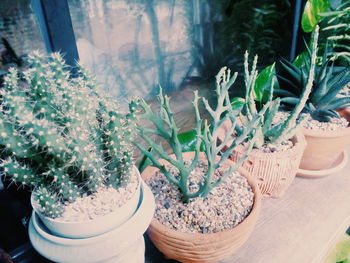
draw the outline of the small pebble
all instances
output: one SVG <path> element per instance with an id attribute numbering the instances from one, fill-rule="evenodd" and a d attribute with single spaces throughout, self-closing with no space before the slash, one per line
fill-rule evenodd
<path id="1" fill-rule="evenodd" d="M 332 131 L 336 131 L 337 130 L 346 128 L 349 126 L 349 122 L 344 118 L 342 117 L 340 118 L 332 117 L 329 122 L 321 122 L 317 120 L 314 120 L 309 114 L 305 114 L 303 115 L 307 115 L 307 119 L 304 123 L 304 128 L 312 130 Z"/>
<path id="2" fill-rule="evenodd" d="M 139 177 L 135 174 L 132 175 L 128 184 L 124 187 L 120 187 L 119 189 L 115 189 L 111 187 L 101 187 L 94 193 L 90 195 L 85 195 L 79 198 L 73 203 L 66 203 L 64 212 L 61 217 L 56 218 L 55 220 L 69 222 L 76 222 L 87 221 L 107 214 L 112 212 L 123 205 L 129 200 L 131 199 L 137 189 L 139 182 Z"/>
<path id="3" fill-rule="evenodd" d="M 168 227 L 182 232 L 197 233 L 214 233 L 233 228 L 249 215 L 253 205 L 254 194 L 245 177 L 235 173 L 228 177 L 226 181 L 220 184 L 212 190 L 204 200 L 200 197 L 192 199 L 192 202 L 186 204 L 181 201 L 181 194 L 176 186 L 170 183 L 159 170 L 156 175 L 147 182 L 151 188 L 156 200 L 156 206 L 155 217 L 163 224 Z M 198 188 L 198 183 L 203 182 L 202 176 L 207 171 L 207 166 L 204 162 L 200 162 L 197 168 L 190 174 L 189 179 L 190 191 L 196 191 Z M 178 178 L 179 176 L 176 168 L 167 166 L 167 169 L 172 175 Z M 220 168 L 214 176 L 213 180 L 216 180 L 228 168 Z"/>

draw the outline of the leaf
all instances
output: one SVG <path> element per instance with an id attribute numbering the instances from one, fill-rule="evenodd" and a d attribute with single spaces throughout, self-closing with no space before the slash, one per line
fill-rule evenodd
<path id="1" fill-rule="evenodd" d="M 291 92 L 287 90 L 277 89 L 278 90 L 274 90 L 274 95 L 278 97 L 292 97 L 297 96 Z"/>
<path id="2" fill-rule="evenodd" d="M 268 66 L 261 71 L 258 75 L 255 83 L 254 90 L 254 96 L 256 101 L 262 102 L 267 101 L 268 98 L 271 90 L 271 85 L 272 79 L 276 74 L 275 67 L 275 63 L 271 64 L 273 65 Z M 277 80 L 274 81 L 273 89 L 277 89 L 279 88 Z"/>
<path id="3" fill-rule="evenodd" d="M 350 106 L 350 97 L 342 97 L 344 98 L 340 98 L 335 101 L 329 108 L 330 109 L 335 110 L 347 107 L 348 106 Z"/>
<path id="4" fill-rule="evenodd" d="M 271 124 L 272 126 L 273 119 L 277 112 L 279 108 L 280 104 L 280 98 L 277 98 L 276 100 L 272 102 L 272 104 L 268 110 L 265 113 L 264 121 L 262 129 L 264 134 L 269 130 L 271 129 Z"/>
<path id="5" fill-rule="evenodd" d="M 196 135 L 197 135 L 195 130 L 184 133 L 178 134 L 178 138 L 182 146 L 183 152 L 186 152 L 195 151 L 196 141 Z M 203 151 L 203 149 L 201 145 L 200 151 Z"/>
<path id="6" fill-rule="evenodd" d="M 330 8 L 330 4 L 329 0 L 308 0 L 305 5 L 304 12 L 303 10 L 301 25 L 304 32 L 313 32 L 316 26 L 320 21 L 322 18 L 319 13 L 322 13 L 326 11 Z"/>
<path id="7" fill-rule="evenodd" d="M 293 62 L 293 64 L 299 68 L 300 68 L 305 65 L 305 61 L 309 60 L 310 58 L 306 51 L 303 52 L 297 56 Z"/>
<path id="8" fill-rule="evenodd" d="M 291 104 L 293 105 L 297 105 L 299 103 L 300 99 L 295 97 L 285 97 L 287 98 L 282 98 L 281 101 L 283 103 Z"/>
<path id="9" fill-rule="evenodd" d="M 296 82 L 300 82 L 301 80 L 301 73 L 302 75 L 301 69 L 296 66 L 288 61 L 288 60 L 282 58 L 280 62 L 283 67 L 288 73 Z"/>
<path id="10" fill-rule="evenodd" d="M 334 111 L 330 110 L 317 109 L 317 110 L 311 112 L 310 114 L 312 118 L 321 122 L 327 122 L 329 121 L 331 117 L 337 117 L 338 119 L 339 115 Z"/>
<path id="11" fill-rule="evenodd" d="M 238 111 L 240 112 L 242 108 L 245 103 L 245 100 L 243 98 L 239 97 L 233 97 L 235 98 L 231 99 L 231 105 L 232 109 L 234 112 Z"/>

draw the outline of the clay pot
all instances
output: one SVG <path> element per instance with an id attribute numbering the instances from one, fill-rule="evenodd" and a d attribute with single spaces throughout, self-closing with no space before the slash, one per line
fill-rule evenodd
<path id="1" fill-rule="evenodd" d="M 301 158 L 306 145 L 305 139 L 302 133 L 298 133 L 291 139 L 294 146 L 290 149 L 280 152 L 267 153 L 263 152 L 258 149 L 253 150 L 249 155 L 248 159 L 243 163 L 242 167 L 258 180 L 258 184 L 260 188 L 261 192 L 264 197 L 272 197 L 277 198 L 283 196 L 285 192 L 292 182 L 297 173 Z M 235 161 L 245 154 L 246 150 L 245 146 L 239 145 L 234 149 L 230 158 L 231 160 Z M 220 132 L 219 139 L 223 139 L 226 132 L 231 128 L 231 122 L 228 120 L 222 124 Z"/>
<path id="2" fill-rule="evenodd" d="M 350 125 L 346 128 L 335 131 L 321 131 L 306 129 L 302 129 L 302 131 L 305 136 L 307 142 L 307 146 L 305 150 L 300 164 L 300 168 L 304 170 L 320 170 L 327 169 L 331 168 L 350 142 Z M 350 122 L 350 112 L 345 109 L 339 111 L 340 114 Z"/>
<path id="3" fill-rule="evenodd" d="M 232 229 L 216 233 L 205 234 L 199 233 L 187 233 L 176 231 L 167 227 L 160 223 L 157 219 L 153 218 L 147 232 L 154 245 L 168 258 L 177 260 L 181 262 L 190 263 L 214 263 L 229 257 L 246 241 L 253 230 L 259 215 L 261 208 L 261 194 L 258 186 L 256 180 L 242 169 L 238 172 L 247 178 L 249 184 L 252 188 L 254 193 L 254 204 L 250 213 L 242 222 Z M 146 182 L 155 175 L 158 169 L 154 167 L 149 166 L 142 172 L 141 176 Z M 190 159 L 194 157 L 194 152 L 183 153 L 185 159 Z M 169 164 L 164 160 L 158 160 L 162 164 Z M 225 164 L 230 165 L 233 163 L 228 159 Z M 201 158 L 204 158 L 202 153 Z"/>

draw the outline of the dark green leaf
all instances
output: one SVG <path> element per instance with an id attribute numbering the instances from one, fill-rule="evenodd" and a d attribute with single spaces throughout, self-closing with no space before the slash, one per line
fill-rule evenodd
<path id="1" fill-rule="evenodd" d="M 328 63 L 324 63 L 326 64 L 323 64 L 317 77 L 317 82 L 315 85 L 313 95 L 313 102 L 317 104 L 320 99 L 324 96 L 327 95 L 327 92 L 330 87 L 328 84 L 328 80 L 331 78 L 332 74 L 332 67 L 328 67 Z"/>
<path id="2" fill-rule="evenodd" d="M 281 102 L 284 103 L 295 105 L 298 104 L 300 100 L 299 98 L 291 97 L 285 97 L 287 98 L 283 98 L 282 97 Z"/>
<path id="3" fill-rule="evenodd" d="M 296 66 L 288 61 L 282 58 L 280 62 L 283 67 L 294 80 L 299 83 L 301 80 L 301 69 L 300 69 Z"/>
<path id="4" fill-rule="evenodd" d="M 333 111 L 321 110 L 318 109 L 310 113 L 310 114 L 312 118 L 321 122 L 327 122 L 329 121 L 331 117 L 339 117 L 339 115 L 334 115 L 334 113 Z"/>
<path id="5" fill-rule="evenodd" d="M 341 97 L 343 98 L 339 98 L 328 108 L 334 110 L 335 110 L 347 107 L 348 106 L 350 106 L 350 97 Z"/>
<path id="6" fill-rule="evenodd" d="M 345 68 L 345 69 L 339 72 L 329 80 L 328 85 L 332 86 L 336 85 L 336 84 L 344 79 L 345 79 L 349 80 L 350 83 L 350 71 L 349 68 Z"/>
<path id="7" fill-rule="evenodd" d="M 275 90 L 274 91 L 274 95 L 277 97 L 292 97 L 297 96 L 291 92 L 287 90 L 279 89 Z"/>
<path id="8" fill-rule="evenodd" d="M 298 96 L 300 95 L 302 91 L 302 87 L 299 82 L 295 82 L 295 83 L 288 79 L 280 75 L 278 75 L 278 78 L 281 83 L 280 84 L 283 90 L 287 90 L 294 94 L 294 96 Z M 274 91 L 275 92 L 278 90 Z"/>

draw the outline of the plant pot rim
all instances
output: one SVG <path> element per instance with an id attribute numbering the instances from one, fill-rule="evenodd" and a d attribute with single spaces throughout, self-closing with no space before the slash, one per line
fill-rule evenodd
<path id="1" fill-rule="evenodd" d="M 32 193 L 31 198 L 31 202 L 33 209 L 40 217 L 44 217 L 46 221 L 53 222 L 57 222 L 63 225 L 64 224 L 75 225 L 79 225 L 83 223 L 87 223 L 92 221 L 101 219 L 106 216 L 108 216 L 114 214 L 118 212 L 118 209 L 122 209 L 123 207 L 127 206 L 128 202 L 128 201 L 132 200 L 135 196 L 136 195 L 140 193 L 141 181 L 142 180 L 139 172 L 136 166 L 134 164 L 133 168 L 134 172 L 138 178 L 138 182 L 137 187 L 134 193 L 131 195 L 130 199 L 125 202 L 122 206 L 118 207 L 113 211 L 104 215 L 92 219 L 80 221 L 63 221 L 52 218 L 41 213 L 37 206 L 38 206 L 37 202 L 34 200 L 35 192 L 34 190 Z"/>
<path id="2" fill-rule="evenodd" d="M 154 207 L 155 209 L 154 197 L 149 187 L 142 181 L 140 189 L 141 191 L 141 197 L 137 209 L 133 215 L 126 221 L 120 225 L 110 231 L 94 236 L 86 238 L 77 238 L 61 237 L 46 231 L 47 229 L 40 219 L 39 215 L 33 210 L 32 215 L 33 226 L 40 236 L 49 241 L 58 244 L 67 245 L 80 246 L 98 242 L 104 240 L 108 238 L 112 235 L 116 235 L 116 232 L 121 232 L 124 228 L 133 223 L 132 221 L 139 220 L 142 216 L 142 222 L 146 223 L 144 219 L 146 212 L 148 218 L 148 214 L 152 214 L 153 218 Z M 152 209 L 152 213 L 146 211 L 151 211 Z M 147 228 L 148 224 L 144 227 Z"/>
<path id="3" fill-rule="evenodd" d="M 314 130 L 303 128 L 302 129 L 303 134 L 306 136 L 311 137 L 328 138 L 332 138 L 346 136 L 350 136 L 350 116 L 340 109 L 338 111 L 341 117 L 345 118 L 349 123 L 348 127 L 332 131 Z"/>
<path id="4" fill-rule="evenodd" d="M 284 151 L 271 152 L 271 153 L 262 152 L 260 148 L 256 148 L 249 154 L 255 156 L 259 155 L 261 159 L 262 158 L 267 158 L 265 159 L 273 158 L 277 158 L 279 159 L 284 158 L 295 152 L 302 151 L 306 146 L 306 142 L 304 134 L 299 130 L 295 133 L 296 134 L 290 138 L 295 141 L 293 147 Z M 219 133 L 219 139 L 222 140 L 224 135 L 227 131 L 229 128 L 231 121 L 229 120 L 225 120 L 227 121 L 223 122 L 220 128 L 223 132 L 224 133 Z M 246 148 L 242 145 L 238 145 L 232 150 L 240 153 L 244 153 Z M 228 150 L 226 145 L 224 150 Z"/>
<path id="5" fill-rule="evenodd" d="M 273 158 L 282 159 L 287 157 L 297 152 L 302 151 L 305 149 L 307 143 L 306 142 L 304 134 L 302 132 L 298 131 L 290 140 L 294 141 L 293 143 L 293 147 L 282 151 L 271 152 L 271 153 L 261 151 L 261 148 L 253 148 L 253 151 L 251 151 L 250 155 L 254 156 L 258 156 L 261 158 L 268 159 Z M 245 148 L 243 145 L 239 145 L 232 150 L 241 153 L 245 153 L 246 146 Z"/>
<path id="6" fill-rule="evenodd" d="M 348 126 L 348 127 L 332 131 L 314 130 L 303 128 L 302 129 L 303 134 L 308 137 L 313 137 L 328 138 L 332 138 L 346 136 L 350 136 L 350 126 Z"/>
<path id="7" fill-rule="evenodd" d="M 220 239 L 220 236 L 227 235 L 233 235 L 238 229 L 243 228 L 250 223 L 250 221 L 254 220 L 255 215 L 258 215 L 261 209 L 262 198 L 260 190 L 257 183 L 257 179 L 249 174 L 245 169 L 239 168 L 237 171 L 248 180 L 248 183 L 251 187 L 253 191 L 254 195 L 254 200 L 252 208 L 248 216 L 243 219 L 240 223 L 233 228 L 214 233 L 191 233 L 178 231 L 167 227 L 154 217 L 151 222 L 151 226 L 157 229 L 162 232 L 168 233 L 172 236 L 176 238 L 177 237 L 181 239 L 197 239 L 203 240 L 215 238 Z M 159 169 L 153 166 L 149 166 L 141 173 L 141 177 L 143 176 L 145 171 L 150 175 L 146 178 L 143 178 L 147 184 L 148 178 L 152 178 Z M 184 152 L 185 158 L 188 156 L 192 156 L 195 152 Z M 228 159 L 223 164 L 234 164 L 234 162 Z M 159 159 L 158 161 L 162 164 L 169 163 L 163 159 Z"/>

